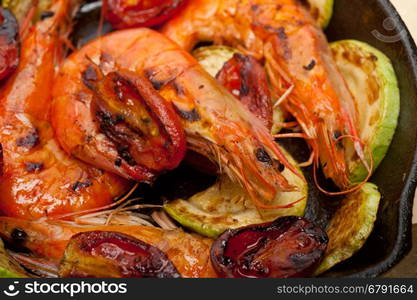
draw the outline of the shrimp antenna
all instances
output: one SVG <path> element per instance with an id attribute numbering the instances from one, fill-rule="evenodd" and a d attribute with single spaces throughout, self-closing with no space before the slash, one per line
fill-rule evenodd
<path id="1" fill-rule="evenodd" d="M 367 169 L 368 173 L 367 177 L 361 182 L 355 185 L 350 189 L 339 192 L 330 192 L 321 187 L 319 183 L 317 178 L 318 160 L 314 163 L 313 172 L 313 176 L 315 184 L 320 191 L 325 194 L 329 196 L 336 196 L 345 195 L 356 191 L 362 187 L 369 180 L 372 175 L 374 167 L 374 163 L 373 156 L 370 150 L 368 149 L 370 161 L 370 165 L 366 160 L 362 151 L 359 151 L 358 147 L 355 147 L 355 150 L 365 168 Z M 344 135 L 339 137 L 335 141 L 335 143 L 339 142 L 343 139 L 348 138 L 352 139 L 356 143 L 363 143 L 358 137 L 350 135 Z"/>
<path id="2" fill-rule="evenodd" d="M 9 251 L 10 256 L 19 264 L 33 274 L 40 277 L 51 277 L 55 278 L 59 277 L 59 267 L 55 263 L 42 258 L 39 258 L 18 253 L 11 251 Z M 35 271 L 33 271 L 36 270 L 36 274 Z"/>
<path id="3" fill-rule="evenodd" d="M 53 219 L 58 219 L 56 220 L 63 219 L 92 213 L 108 209 L 115 207 L 129 199 L 129 198 L 138 187 L 140 183 L 136 183 L 127 194 L 120 199 L 109 205 L 104 206 L 87 210 L 61 215 L 53 217 Z"/>
<path id="4" fill-rule="evenodd" d="M 284 205 L 277 205 L 275 206 L 271 205 L 267 205 L 262 203 L 258 200 L 255 198 L 251 197 L 255 204 L 257 208 L 264 209 L 272 210 L 275 209 L 286 209 L 294 207 L 295 205 L 304 200 L 305 200 L 306 197 L 303 197 L 288 204 Z"/>

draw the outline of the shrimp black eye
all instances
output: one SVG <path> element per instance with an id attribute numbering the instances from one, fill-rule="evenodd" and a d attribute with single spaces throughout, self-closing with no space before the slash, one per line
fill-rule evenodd
<path id="1" fill-rule="evenodd" d="M 11 233 L 12 242 L 15 244 L 21 244 L 26 241 L 27 237 L 28 237 L 27 233 L 23 230 L 19 228 L 14 228 Z"/>
<path id="2" fill-rule="evenodd" d="M 224 277 L 271 278 L 306 277 L 312 275 L 322 258 L 327 247 L 328 239 L 327 235 L 319 226 L 304 218 L 291 216 L 280 218 L 271 223 L 250 226 L 239 229 L 229 230 L 222 234 L 213 244 L 211 250 L 211 260 L 218 275 Z"/>
<path id="3" fill-rule="evenodd" d="M 40 16 L 41 20 L 45 20 L 54 16 L 54 12 L 48 11 L 42 11 L 41 15 Z"/>
<path id="4" fill-rule="evenodd" d="M 258 148 L 255 153 L 257 160 L 263 163 L 270 165 L 272 165 L 272 160 L 270 156 L 266 151 L 264 148 Z"/>

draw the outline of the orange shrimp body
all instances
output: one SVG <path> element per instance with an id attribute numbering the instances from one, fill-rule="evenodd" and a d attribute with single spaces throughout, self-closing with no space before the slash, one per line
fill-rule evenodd
<path id="1" fill-rule="evenodd" d="M 357 137 L 355 122 L 357 112 L 351 95 L 333 60 L 324 34 L 300 2 L 295 0 L 195 0 L 190 2 L 182 12 L 163 27 L 162 32 L 185 49 L 190 51 L 199 41 L 211 41 L 217 44 L 226 44 L 232 46 L 265 62 L 265 67 L 268 73 L 270 82 L 278 98 L 291 92 L 282 103 L 283 107 L 295 117 L 302 127 L 315 156 L 316 167 L 320 159 L 326 177 L 331 178 L 340 188 L 345 189 L 350 186 L 343 142 L 339 139 L 343 136 Z M 359 140 L 355 139 L 356 152 L 363 154 Z"/>
<path id="2" fill-rule="evenodd" d="M 69 1 L 55 1 L 50 11 L 54 12 L 54 16 L 39 22 L 31 29 L 22 43 L 21 63 L 14 74 L 3 87 L 0 94 L 0 141 L 2 149 L 2 156 L 0 188 L 1 199 L 0 204 L 0 212 L 5 215 L 30 219 L 68 213 L 108 205 L 116 197 L 125 192 L 129 184 L 115 176 L 90 167 L 70 157 L 62 150 L 54 139 L 52 127 L 49 121 L 50 115 L 51 91 L 53 84 L 55 64 L 59 56 L 60 48 L 59 32 L 70 7 Z"/>
<path id="3" fill-rule="evenodd" d="M 64 64 L 55 85 L 53 113 L 53 123 L 57 138 L 66 151 L 99 167 L 127 177 L 122 167 L 128 162 L 121 161 L 116 149 L 102 133 L 92 111 L 94 96 L 82 81 L 81 74 L 92 64 L 98 65 L 104 73 L 127 70 L 131 73 L 146 77 L 152 84 L 155 90 L 166 100 L 171 102 L 181 119 L 186 132 L 188 147 L 208 157 L 219 164 L 223 172 L 242 184 L 252 197 L 267 203 L 273 199 L 279 191 L 287 191 L 292 189 L 278 169 L 281 164 L 297 173 L 283 156 L 272 137 L 262 123 L 208 74 L 201 67 L 192 56 L 161 34 L 149 29 L 142 28 L 118 31 L 95 40 L 71 55 Z"/>
<path id="4" fill-rule="evenodd" d="M 174 230 L 168 231 L 153 227 L 129 225 L 125 226 L 82 226 L 72 225 L 68 223 L 55 222 L 51 220 L 37 221 L 30 221 L 4 217 L 0 217 L 0 236 L 11 243 L 17 242 L 13 239 L 17 231 L 24 232 L 25 239 L 18 241 L 19 245 L 28 249 L 40 257 L 49 259 L 58 263 L 62 259 L 65 249 L 73 235 L 81 232 L 94 231 L 109 231 L 123 233 L 134 237 L 144 242 L 152 245 L 164 252 L 173 263 L 183 277 L 198 278 L 213 277 L 217 277 L 210 260 L 209 253 L 212 240 L 185 233 L 180 230 Z"/>

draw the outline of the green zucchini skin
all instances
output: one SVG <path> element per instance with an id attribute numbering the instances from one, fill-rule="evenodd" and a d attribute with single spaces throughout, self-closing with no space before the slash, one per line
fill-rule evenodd
<path id="1" fill-rule="evenodd" d="M 334 4 L 334 0 L 308 0 L 310 12 L 313 17 L 317 22 L 318 26 L 322 27 L 324 29 L 328 26 L 331 20 L 333 13 Z"/>
<path id="2" fill-rule="evenodd" d="M 377 214 L 381 197 L 377 186 L 371 183 L 365 183 L 360 189 L 350 194 L 343 200 L 342 204 L 333 216 L 326 231 L 329 239 L 329 243 L 326 250 L 324 258 L 316 271 L 314 275 L 320 275 L 337 264 L 349 258 L 362 248 L 371 233 L 373 229 Z"/>
<path id="3" fill-rule="evenodd" d="M 389 58 L 380 51 L 365 43 L 353 40 L 345 40 L 331 43 L 331 47 L 335 61 L 347 84 L 349 89 L 354 97 L 358 112 L 359 136 L 364 144 L 365 151 L 365 155 L 368 159 L 368 165 L 371 165 L 370 153 L 372 155 L 373 171 L 380 165 L 388 150 L 397 127 L 400 110 L 400 96 L 396 74 Z M 368 176 L 368 171 L 358 158 L 353 148 L 352 144 L 348 144 L 346 151 L 346 158 L 348 165 L 350 182 L 353 185 L 363 182 Z"/>
<path id="4" fill-rule="evenodd" d="M 246 194 L 242 187 L 237 184 L 224 175 L 220 177 L 218 182 L 206 190 L 195 195 L 188 199 L 179 199 L 169 202 L 164 205 L 164 210 L 174 219 L 182 225 L 202 235 L 215 238 L 228 229 L 233 229 L 249 225 L 265 223 L 273 221 L 279 217 L 286 216 L 303 216 L 305 211 L 308 195 L 308 186 L 305 180 L 302 179 L 285 168 L 282 174 L 293 185 L 299 189 L 295 192 L 283 193 L 270 203 L 272 206 L 279 205 L 283 206 L 299 201 L 291 207 L 283 209 L 260 209 L 256 208 L 252 201 Z M 295 160 L 284 150 L 282 150 L 291 164 L 296 165 Z M 299 173 L 302 174 L 302 170 L 298 169 Z"/>

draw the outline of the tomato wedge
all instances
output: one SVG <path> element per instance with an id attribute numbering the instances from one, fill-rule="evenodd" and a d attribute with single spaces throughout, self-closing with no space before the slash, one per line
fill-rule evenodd
<path id="1" fill-rule="evenodd" d="M 225 63 L 223 67 L 216 76 L 216 79 L 236 97 L 255 115 L 270 129 L 272 125 L 272 119 L 273 113 L 272 102 L 266 74 L 264 68 L 253 57 L 245 55 L 236 52 L 231 59 Z"/>
<path id="2" fill-rule="evenodd" d="M 107 20 L 116 28 L 120 29 L 136 27 L 150 27 L 162 24 L 178 13 L 183 6 L 186 0 L 104 0 L 105 15 Z"/>
<path id="3" fill-rule="evenodd" d="M 328 238 L 326 234 L 319 226 L 304 218 L 293 216 L 282 217 L 271 223 L 249 226 L 233 230 L 228 230 L 219 237 L 213 244 L 211 250 L 211 259 L 214 267 L 219 276 L 223 277 L 256 278 L 283 278 L 311 276 L 322 259 L 328 244 Z"/>
<path id="4" fill-rule="evenodd" d="M 0 80 L 1 80 L 9 76 L 17 67 L 19 63 L 19 51 L 18 30 L 19 32 L 18 24 L 13 14 L 9 10 L 0 7 Z"/>
<path id="5" fill-rule="evenodd" d="M 163 251 L 157 248 L 140 240 L 128 235 L 116 232 L 106 231 L 92 231 L 80 233 L 72 237 L 66 249 L 63 261 L 60 266 L 60 277 L 69 278 L 95 277 L 130 278 L 177 278 L 182 277 L 172 262 Z"/>
<path id="6" fill-rule="evenodd" d="M 138 179 L 146 180 L 153 175 L 165 170 L 170 170 L 176 168 L 184 157 L 186 150 L 186 144 L 185 133 L 178 116 L 171 103 L 162 98 L 146 78 L 125 70 L 110 73 L 105 75 L 97 65 L 91 64 L 82 74 L 83 83 L 94 93 L 92 112 L 101 132 L 112 142 L 121 159 L 138 172 L 134 177 Z"/>

